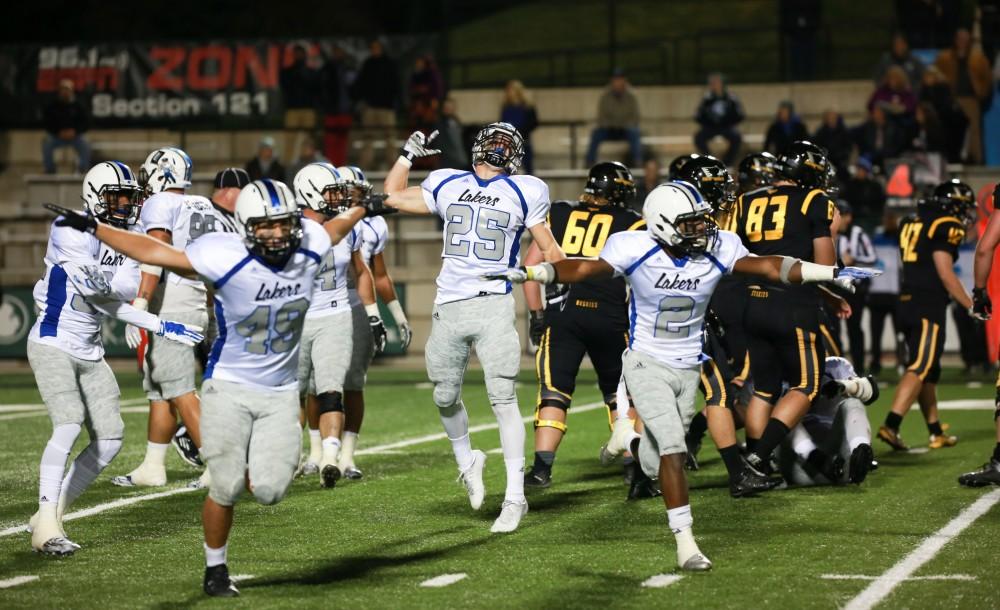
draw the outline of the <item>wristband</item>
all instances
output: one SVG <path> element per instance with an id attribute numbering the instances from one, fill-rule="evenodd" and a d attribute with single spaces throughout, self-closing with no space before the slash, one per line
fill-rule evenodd
<path id="1" fill-rule="evenodd" d="M 782 259 L 780 271 L 780 281 L 785 285 L 791 284 L 789 277 L 789 273 L 796 263 L 801 261 L 799 259 L 787 256 L 783 256 Z"/>
<path id="2" fill-rule="evenodd" d="M 407 318 L 398 300 L 393 300 L 386 305 L 398 325 L 403 325 L 407 323 Z"/>
<path id="3" fill-rule="evenodd" d="M 132 301 L 132 306 L 137 309 L 143 311 L 148 311 L 148 300 L 144 298 L 138 297 Z"/>
<path id="4" fill-rule="evenodd" d="M 162 267 L 152 265 L 144 264 L 140 264 L 140 271 L 148 274 L 153 275 L 159 278 L 162 274 Z"/>
<path id="5" fill-rule="evenodd" d="M 805 261 L 800 261 L 800 271 L 802 278 L 802 283 L 812 283 L 825 281 L 829 281 L 835 279 L 836 268 L 831 266 L 821 265 Z"/>
<path id="6" fill-rule="evenodd" d="M 407 169 L 412 167 L 412 159 L 408 155 L 408 153 L 402 154 L 397 158 L 397 163 L 404 165 Z"/>
<path id="7" fill-rule="evenodd" d="M 364 305 L 366 313 L 369 317 L 380 317 L 379 309 L 377 304 L 373 303 L 374 304 L 368 304 Z"/>
<path id="8" fill-rule="evenodd" d="M 547 284 L 554 282 L 556 277 L 556 273 L 554 267 L 551 263 L 543 263 L 538 265 L 529 266 L 525 268 L 528 281 L 535 281 Z"/>

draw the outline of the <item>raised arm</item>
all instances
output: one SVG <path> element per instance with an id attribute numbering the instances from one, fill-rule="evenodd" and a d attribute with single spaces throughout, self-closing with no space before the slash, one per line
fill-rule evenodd
<path id="1" fill-rule="evenodd" d="M 409 171 L 414 159 L 440 154 L 440 150 L 428 147 L 438 134 L 437 130 L 425 137 L 423 133 L 416 131 L 411 134 L 400 152 L 400 156 L 390 169 L 383 184 L 383 190 L 386 195 L 385 204 L 404 213 L 428 215 L 432 213 L 424 201 L 421 187 L 407 187 Z"/>
<path id="2" fill-rule="evenodd" d="M 428 215 L 432 213 L 424 200 L 422 188 L 417 186 L 402 189 L 395 192 L 387 190 L 387 196 L 385 200 L 385 204 L 402 212 L 411 214 Z"/>
<path id="3" fill-rule="evenodd" d="M 323 223 L 324 228 L 330 237 L 333 244 L 337 244 L 350 234 L 352 229 L 359 221 L 365 217 L 367 211 L 362 207 L 353 207 L 346 212 L 338 215 L 334 218 Z"/>

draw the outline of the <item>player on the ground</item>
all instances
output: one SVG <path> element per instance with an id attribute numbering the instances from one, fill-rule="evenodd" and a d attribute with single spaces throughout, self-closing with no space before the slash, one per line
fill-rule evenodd
<path id="1" fill-rule="evenodd" d="M 195 348 L 151 337 L 145 348 L 143 367 L 143 385 L 150 403 L 147 450 L 142 463 L 127 475 L 113 477 L 112 482 L 120 486 L 158 486 L 167 483 L 165 464 L 167 450 L 177 429 L 177 414 L 181 418 L 195 446 L 201 447 L 199 425 L 200 405 L 195 382 L 197 361 Z M 191 183 L 192 162 L 182 149 L 167 147 L 150 152 L 140 171 L 140 183 L 148 196 L 143 205 L 140 217 L 143 231 L 154 238 L 181 248 L 204 234 L 220 231 L 233 231 L 231 220 L 204 197 L 185 194 Z M 136 308 L 164 314 L 182 323 L 208 327 L 207 294 L 204 283 L 143 264 L 138 294 L 133 304 Z M 125 330 L 129 346 L 135 347 L 143 342 L 140 331 L 134 327 Z M 207 482 L 208 472 L 203 473 L 203 482 Z"/>
<path id="2" fill-rule="evenodd" d="M 380 198 L 373 198 L 368 209 L 354 209 L 322 225 L 301 217 L 292 192 L 283 183 L 264 179 L 253 182 L 241 192 L 236 208 L 237 234 L 218 232 L 193 241 L 182 251 L 149 236 L 126 232 L 55 206 L 49 208 L 66 215 L 55 222 L 93 235 L 125 255 L 187 277 L 199 277 L 213 286 L 215 308 L 220 330 L 204 375 L 202 412 L 203 456 L 212 475 L 202 515 L 205 538 L 206 567 L 203 588 L 208 595 L 229 597 L 239 595 L 226 566 L 227 542 L 233 519 L 233 507 L 245 486 L 262 504 L 275 504 L 283 498 L 298 466 L 301 447 L 297 369 L 299 343 L 317 272 L 329 247 L 345 238 L 365 213 L 384 213 Z"/>
<path id="3" fill-rule="evenodd" d="M 523 479 L 525 432 L 514 387 L 520 364 L 521 348 L 516 326 L 515 306 L 509 282 L 482 279 L 483 275 L 504 270 L 518 263 L 521 236 L 527 228 L 548 262 L 565 258 L 545 221 L 549 208 L 548 185 L 533 176 L 515 175 L 524 155 L 524 139 L 509 123 L 491 123 L 478 132 L 472 148 L 472 171 L 445 169 L 433 171 L 419 187 L 405 188 L 412 159 L 429 153 L 423 133 L 413 133 L 385 181 L 386 204 L 412 214 L 437 214 L 444 222 L 444 246 L 430 333 L 425 354 L 429 378 L 434 385 L 433 397 L 452 448 L 473 509 L 479 510 L 485 494 L 482 476 L 487 454 L 472 449 L 467 414 L 461 395 L 462 383 L 473 346 L 483 367 L 487 393 L 498 423 L 505 465 L 507 486 L 501 512 L 490 531 L 497 533 L 514 531 L 528 510 Z"/>
<path id="4" fill-rule="evenodd" d="M 989 279 L 997 246 L 1000 245 L 1000 213 L 996 212 L 1000 184 L 994 188 L 992 198 L 993 210 L 983 233 L 980 238 L 976 248 L 974 268 L 974 282 L 972 316 L 982 321 L 989 320 L 992 316 L 992 303 L 986 287 Z M 990 459 L 980 470 L 966 473 L 959 477 L 959 483 L 966 486 L 977 487 L 992 484 L 1000 485 L 1000 376 L 998 376 L 996 387 L 994 422 L 997 432 L 997 441 Z"/>
<path id="5" fill-rule="evenodd" d="M 871 276 L 867 270 L 818 265 L 788 257 L 750 255 L 737 236 L 727 231 L 719 231 L 712 217 L 712 209 L 693 186 L 684 182 L 672 182 L 657 187 L 648 195 L 642 210 L 648 231 L 624 231 L 609 237 L 597 260 L 575 259 L 512 270 L 489 277 L 518 282 L 529 280 L 550 283 L 574 283 L 588 279 L 624 277 L 631 288 L 629 346 L 623 361 L 624 381 L 645 427 L 638 457 L 646 474 L 659 477 L 670 525 L 677 539 L 677 563 L 683 570 L 704 571 L 713 566 L 695 543 L 684 467 L 686 450 L 684 437 L 694 412 L 702 358 L 702 329 L 709 300 L 721 277 L 730 273 L 756 275 L 780 285 L 834 280 L 839 275 L 845 278 Z"/>
<path id="6" fill-rule="evenodd" d="M 68 555 L 81 548 L 67 538 L 62 526 L 62 516 L 71 503 L 84 491 L 120 451 L 125 428 L 119 412 L 119 391 L 116 378 L 105 360 L 101 332 L 103 317 L 111 316 L 143 328 L 163 338 L 191 346 L 201 340 L 200 327 L 162 321 L 157 316 L 136 309 L 127 303 L 135 296 L 139 280 L 138 264 L 98 242 L 94 237 L 59 225 L 58 220 L 51 230 L 44 260 L 47 271 L 34 287 L 34 299 L 40 313 L 28 336 L 27 353 L 39 390 L 54 427 L 41 458 L 39 478 L 39 510 L 31 519 L 32 547 L 39 552 L 56 555 Z M 114 160 L 97 164 L 85 175 L 82 188 L 84 207 L 89 216 L 125 229 L 133 228 L 138 218 L 142 195 L 130 167 Z M 73 462 L 67 475 L 63 477 L 69 453 L 85 425 L 91 441 Z"/>
<path id="7" fill-rule="evenodd" d="M 871 376 L 859 377 L 850 362 L 842 357 L 828 357 L 825 362 L 820 394 L 813 400 L 808 412 L 780 446 L 778 453 L 778 463 L 784 479 L 793 485 L 824 485 L 850 483 L 859 484 L 864 481 L 872 467 L 873 451 L 871 445 L 871 432 L 866 407 L 878 400 L 879 390 L 877 383 Z"/>
<path id="8" fill-rule="evenodd" d="M 526 487 L 550 487 L 555 456 L 567 428 L 566 423 L 581 363 L 585 355 L 589 357 L 597 374 L 599 387 L 609 412 L 609 421 L 618 422 L 616 392 L 621 376 L 621 355 L 627 346 L 628 319 L 626 285 L 622 279 L 614 278 L 566 286 L 547 286 L 544 310 L 539 284 L 525 283 L 524 290 L 532 322 L 532 340 L 537 346 L 536 365 L 539 387 L 534 426 L 535 432 L 534 464 L 524 477 Z M 632 175 L 623 164 L 615 162 L 603 162 L 591 167 L 583 193 L 577 202 L 555 201 L 550 208 L 548 220 L 553 235 L 567 257 L 592 259 L 598 255 L 610 234 L 644 227 L 643 219 L 629 208 L 637 190 Z M 542 262 L 542 253 L 533 243 L 524 256 L 525 266 Z M 626 416 L 619 425 L 633 429 Z"/>
<path id="9" fill-rule="evenodd" d="M 359 231 L 355 226 L 346 237 L 324 254 L 314 284 L 314 291 L 303 329 L 299 354 L 298 373 L 300 392 L 304 394 L 311 446 L 310 456 L 303 469 L 303 474 L 320 473 L 322 487 L 332 488 L 343 474 L 338 463 L 345 418 L 344 405 L 344 384 L 352 358 L 354 327 L 348 293 L 348 278 L 351 267 L 357 278 L 361 300 L 371 307 L 375 304 L 374 288 L 371 274 L 361 257 L 361 243 Z M 327 162 L 309 164 L 297 173 L 293 183 L 296 200 L 305 218 L 321 223 L 336 216 L 345 185 L 336 168 Z M 371 327 L 366 320 L 359 332 L 385 334 L 377 309 Z"/>
<path id="10" fill-rule="evenodd" d="M 966 310 L 972 306 L 972 299 L 953 269 L 966 233 L 966 218 L 975 205 L 975 194 L 969 186 L 957 180 L 951 180 L 935 187 L 930 197 L 919 202 L 916 213 L 903 219 L 900 225 L 900 251 L 902 263 L 902 278 L 899 306 L 900 329 L 905 335 L 908 348 L 908 363 L 896 389 L 891 408 L 878 432 L 878 438 L 896 450 L 909 450 L 899 433 L 902 420 L 915 401 L 919 402 L 930 435 L 929 447 L 933 449 L 955 446 L 958 437 L 945 433 L 938 416 L 936 387 L 941 373 L 941 357 L 944 349 L 947 311 L 950 298 Z"/>

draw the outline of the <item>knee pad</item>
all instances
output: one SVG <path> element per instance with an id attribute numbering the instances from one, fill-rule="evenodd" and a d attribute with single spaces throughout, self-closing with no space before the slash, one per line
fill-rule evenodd
<path id="1" fill-rule="evenodd" d="M 122 439 L 99 439 L 93 442 L 96 444 L 97 460 L 97 464 L 102 470 L 109 465 L 121 450 L 123 443 Z"/>
<path id="2" fill-rule="evenodd" d="M 461 393 L 461 385 L 448 382 L 438 382 L 434 384 L 433 397 L 434 403 L 441 409 L 447 409 L 455 406 L 460 403 Z"/>
<path id="3" fill-rule="evenodd" d="M 318 412 L 321 416 L 324 414 L 334 412 L 344 412 L 344 407 L 341 392 L 328 392 L 317 395 Z"/>
<path id="4" fill-rule="evenodd" d="M 499 377 L 487 377 L 486 382 L 487 393 L 491 403 L 492 404 L 516 403 L 515 383 L 513 378 Z"/>
<path id="5" fill-rule="evenodd" d="M 533 425 L 534 429 L 545 427 L 554 428 L 566 434 L 567 429 L 567 425 L 564 423 L 557 420 L 545 419 L 540 419 L 540 409 L 536 409 L 534 422 Z"/>

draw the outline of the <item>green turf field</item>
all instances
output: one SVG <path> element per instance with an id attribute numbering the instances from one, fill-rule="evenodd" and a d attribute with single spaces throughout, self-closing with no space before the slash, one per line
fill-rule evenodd
<path id="1" fill-rule="evenodd" d="M 687 574 L 663 589 L 640 586 L 653 575 L 676 574 L 674 545 L 660 499 L 626 503 L 620 467 L 602 468 L 595 456 L 608 431 L 603 408 L 570 416 L 570 433 L 559 452 L 552 489 L 528 495 L 531 509 L 518 532 L 504 537 L 488 533 L 503 496 L 503 457 L 492 452 L 486 468 L 487 500 L 479 513 L 470 510 L 446 440 L 432 440 L 357 458 L 367 478 L 323 491 L 316 480 L 297 480 L 283 503 L 265 508 L 245 500 L 238 505 L 229 556 L 231 574 L 253 576 L 241 581 L 239 606 L 379 608 L 728 607 L 841 608 L 883 574 L 979 498 L 994 491 L 959 488 L 955 476 L 984 462 L 993 444 L 992 413 L 984 410 L 948 410 L 942 416 L 962 439 L 957 447 L 921 454 L 888 454 L 883 445 L 874 445 L 882 466 L 860 487 L 784 490 L 753 499 L 730 500 L 723 467 L 709 442 L 702 451 L 703 469 L 690 477 L 696 537 L 716 568 L 709 574 Z M 39 579 L 0 590 L 0 608 L 105 608 L 174 607 L 230 603 L 206 598 L 201 592 L 203 560 L 199 517 L 203 492 L 186 492 L 143 501 L 65 523 L 70 537 L 84 547 L 74 557 L 58 560 L 32 554 L 27 533 L 0 536 L 0 588 L 15 577 L 35 576 Z M 996 550 L 1000 535 L 1000 507 L 994 505 L 906 580 L 895 582 L 880 608 L 951 607 L 1000 608 L 1000 578 L 996 577 Z M 15 411 L 11 405 L 40 402 L 31 375 L 10 374 L 0 377 L 0 464 L 0 530 L 22 524 L 36 507 L 38 459 L 51 427 L 40 411 Z M 393 373 L 383 368 L 372 375 L 361 450 L 442 432 L 421 373 Z M 140 461 L 145 445 L 145 418 L 135 375 L 121 374 L 127 432 L 124 451 L 72 510 L 164 490 L 125 490 L 111 486 L 108 476 L 125 473 Z M 493 422 L 479 374 L 472 371 L 465 395 L 473 425 Z M 959 382 L 942 386 L 942 400 L 993 397 L 990 382 L 976 389 Z M 172 451 L 167 461 L 172 490 L 196 476 Z M 903 434 L 913 446 L 926 445 L 926 432 L 916 411 L 905 421 Z M 474 433 L 474 445 L 488 452 L 500 446 L 495 429 Z M 424 581 L 444 574 L 464 574 L 465 579 L 441 588 L 421 587 Z M 535 387 L 525 375 L 520 390 L 523 414 L 529 415 Z M 581 384 L 576 405 L 592 403 L 598 396 L 591 379 Z M 870 410 L 873 423 L 883 419 L 891 390 Z"/>

